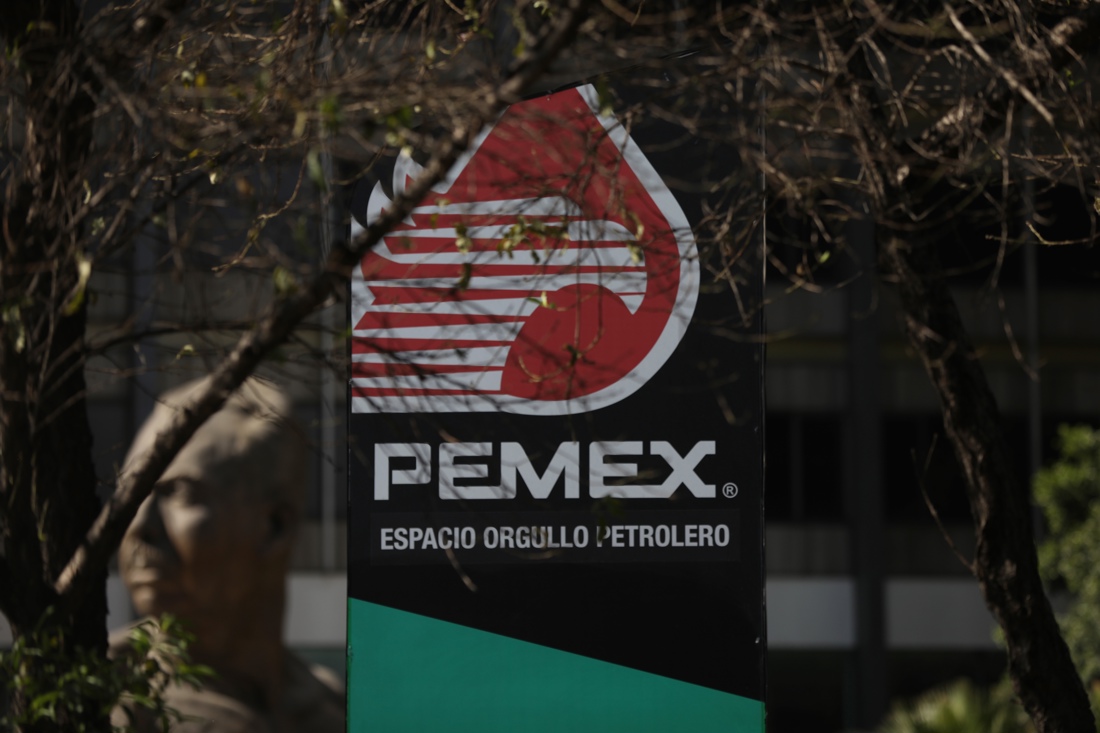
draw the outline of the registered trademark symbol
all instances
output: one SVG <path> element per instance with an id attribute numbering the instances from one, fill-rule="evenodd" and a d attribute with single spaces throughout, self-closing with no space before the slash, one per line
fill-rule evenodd
<path id="1" fill-rule="evenodd" d="M 737 496 L 739 491 L 738 486 L 734 483 L 726 483 L 723 487 L 722 491 L 725 497 L 731 499 Z"/>

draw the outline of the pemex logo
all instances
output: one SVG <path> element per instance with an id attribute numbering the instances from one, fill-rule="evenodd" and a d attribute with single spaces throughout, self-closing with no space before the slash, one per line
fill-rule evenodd
<path id="1" fill-rule="evenodd" d="M 595 88 L 583 86 L 514 105 L 479 136 L 446 177 L 361 263 L 352 279 L 352 408 L 354 412 L 506 412 L 531 415 L 559 415 L 597 410 L 626 398 L 649 380 L 672 354 L 688 327 L 698 296 L 699 266 L 695 241 L 685 215 L 668 189 L 619 120 L 600 114 Z M 391 190 L 396 196 L 422 169 L 404 154 L 396 161 Z M 363 219 L 369 223 L 392 202 L 381 183 L 374 185 Z M 353 237 L 362 227 L 352 222 Z"/>

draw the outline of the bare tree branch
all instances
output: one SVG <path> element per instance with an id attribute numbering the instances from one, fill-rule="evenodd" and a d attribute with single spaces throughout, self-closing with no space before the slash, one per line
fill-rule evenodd
<path id="1" fill-rule="evenodd" d="M 1061 67 L 1050 63 L 1025 66 L 1026 72 L 1018 75 L 1012 68 L 1013 53 L 1028 58 L 1044 56 L 1065 65 L 1075 58 L 1074 48 L 1093 42 L 1100 31 L 1100 13 L 1095 2 L 1080 16 L 1062 21 L 1052 33 L 1053 49 L 1041 40 L 1032 48 L 1012 47 L 998 60 L 985 51 L 949 5 L 944 12 L 979 62 L 994 73 L 977 94 L 966 95 L 917 139 L 897 146 L 879 145 L 883 152 L 858 151 L 868 172 L 905 161 L 904 175 L 882 177 L 888 185 L 873 187 L 880 210 L 892 232 L 878 244 L 881 271 L 899 290 L 906 334 L 940 398 L 944 427 L 965 477 L 977 544 L 971 564 L 986 603 L 1006 635 L 1010 675 L 1014 688 L 1039 733 L 1093 733 L 1095 726 L 1088 699 L 1039 578 L 1026 479 L 1014 470 L 1003 431 L 999 409 L 935 255 L 941 227 L 928 220 L 918 228 L 911 226 L 916 206 L 966 153 L 966 147 L 1004 130 L 1003 140 L 1011 140 L 1014 96 L 1020 96 L 1054 129 L 1056 119 L 1035 92 Z M 852 117 L 868 130 L 862 134 L 879 141 L 889 140 L 893 127 L 880 106 L 865 104 Z M 874 73 L 860 52 L 849 52 L 850 67 L 860 89 L 874 88 Z M 861 102 L 859 95 L 852 95 L 854 109 Z M 906 144 L 918 155 L 904 155 Z M 938 516 L 929 501 L 929 508 L 938 523 Z"/>
<path id="2" fill-rule="evenodd" d="M 1005 106 L 1009 94 L 1026 88 L 1031 95 L 1028 85 L 1038 82 L 1035 78 L 1021 79 L 1013 75 L 1014 82 L 1002 87 L 992 80 L 979 94 L 969 95 L 942 116 L 911 145 L 923 155 L 929 157 L 939 154 L 948 156 L 957 145 L 958 132 L 966 123 L 973 124 L 981 121 L 986 110 L 999 110 Z M 1080 15 L 1064 19 L 1050 32 L 1047 42 L 1023 51 L 1023 55 L 1029 57 L 1048 57 L 1049 61 L 1042 67 L 1047 72 L 1057 72 L 1073 61 L 1080 59 L 1080 54 L 1100 37 L 1100 2 L 1089 2 Z M 1008 73 L 1004 66 L 991 61 L 998 68 Z"/>
<path id="3" fill-rule="evenodd" d="M 1089 701 L 1061 634 L 1038 573 L 1027 482 L 1013 467 L 1003 433 L 1001 416 L 987 379 L 938 266 L 932 241 L 893 240 L 880 248 L 880 260 L 901 294 L 906 332 L 940 398 L 945 430 L 965 475 L 977 542 L 972 566 L 986 602 L 1005 634 L 1013 687 L 1040 733 L 1095 733 Z"/>
<path id="4" fill-rule="evenodd" d="M 945 4 L 945 10 L 952 23 L 959 33 L 967 42 L 977 57 L 987 64 L 993 71 L 999 75 L 1012 91 L 1024 98 L 1049 126 L 1053 127 L 1055 123 L 1053 115 L 1031 90 L 1021 82 L 1013 72 L 1002 64 L 997 63 L 981 45 L 976 37 L 962 22 L 953 8 Z"/>
<path id="5" fill-rule="evenodd" d="M 933 456 L 937 447 L 938 435 L 934 435 L 930 446 L 924 460 L 922 469 L 918 473 L 918 483 L 922 498 L 940 533 L 942 538 L 959 561 L 971 575 L 976 575 L 976 568 L 973 560 L 966 557 L 958 547 L 941 518 L 939 512 L 928 491 L 927 481 Z M 911 455 L 916 468 L 916 456 L 913 452 Z"/>
<path id="6" fill-rule="evenodd" d="M 150 451 L 138 459 L 121 478 L 116 492 L 97 518 L 83 542 L 55 582 L 55 590 L 65 605 L 78 604 L 95 572 L 104 568 L 138 509 L 163 471 L 205 420 L 215 413 L 275 347 L 283 343 L 302 320 L 319 309 L 336 294 L 362 256 L 412 211 L 421 198 L 442 179 L 479 129 L 508 105 L 519 100 L 524 91 L 535 82 L 573 38 L 586 13 L 587 0 L 571 0 L 539 43 L 523 54 L 508 77 L 499 86 L 482 95 L 478 111 L 439 145 L 420 176 L 385 212 L 352 242 L 335 245 L 323 271 L 298 293 L 274 304 L 268 314 L 243 338 L 213 373 L 210 380 L 173 418 L 168 428 L 158 435 Z"/>
<path id="7" fill-rule="evenodd" d="M 155 322 L 140 330 L 133 330 L 134 322 L 127 322 L 118 329 L 106 333 L 89 342 L 84 350 L 85 356 L 89 356 L 101 354 L 119 346 L 140 343 L 153 338 L 173 335 L 182 333 L 237 332 L 249 331 L 256 327 L 252 318 L 237 320 L 200 320 L 180 322 Z M 324 326 L 309 322 L 298 324 L 295 330 L 321 332 L 327 330 Z"/>

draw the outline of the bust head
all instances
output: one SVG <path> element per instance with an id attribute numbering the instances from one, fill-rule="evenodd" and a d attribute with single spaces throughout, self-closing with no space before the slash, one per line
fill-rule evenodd
<path id="1" fill-rule="evenodd" d="M 170 612 L 189 624 L 203 646 L 220 645 L 274 617 L 275 628 L 281 631 L 285 578 L 304 499 L 304 445 L 290 418 L 290 401 L 271 385 L 255 379 L 247 381 L 219 412 L 210 418 L 181 450 L 143 504 L 121 543 L 119 557 L 122 574 L 136 609 L 142 616 Z M 158 434 L 201 382 L 194 382 L 165 394 L 137 435 L 124 466 L 149 449 Z"/>

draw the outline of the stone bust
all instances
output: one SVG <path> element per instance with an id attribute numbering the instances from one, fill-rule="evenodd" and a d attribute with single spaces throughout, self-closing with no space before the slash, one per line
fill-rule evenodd
<path id="1" fill-rule="evenodd" d="M 172 731 L 219 733 L 343 732 L 344 704 L 342 685 L 320 669 L 312 669 L 288 650 L 282 640 L 287 575 L 296 531 L 302 519 L 305 488 L 305 446 L 292 422 L 288 397 L 267 383 L 252 378 L 200 428 L 167 469 L 151 495 L 142 504 L 120 546 L 119 565 L 135 609 L 142 617 L 171 612 L 197 637 L 190 650 L 193 661 L 211 667 L 217 675 L 199 690 L 182 686 L 166 691 L 167 704 L 187 718 Z M 136 437 L 123 468 L 151 446 L 157 433 L 200 382 L 192 383 L 164 395 Z M 112 635 L 112 652 L 124 654 L 125 632 Z M 154 721 L 139 720 L 138 731 L 155 730 Z M 127 723 L 124 711 L 116 711 L 116 724 Z"/>

